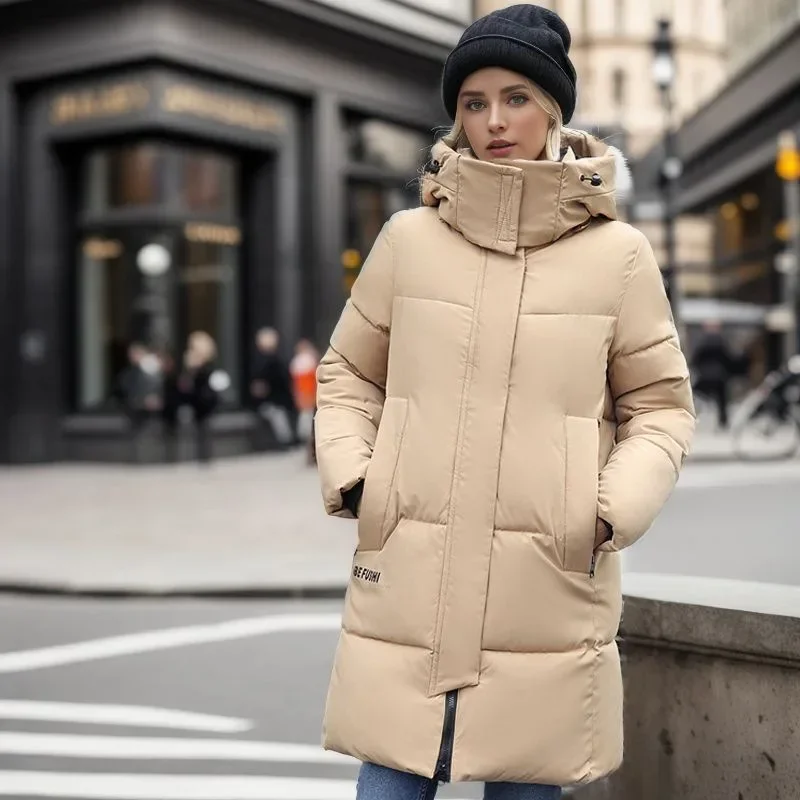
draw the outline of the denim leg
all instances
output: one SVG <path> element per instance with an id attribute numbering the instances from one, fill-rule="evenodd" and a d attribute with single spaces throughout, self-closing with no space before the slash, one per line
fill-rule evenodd
<path id="1" fill-rule="evenodd" d="M 369 763 L 363 763 L 360 769 L 358 779 L 356 800 L 434 800 L 438 786 L 437 782 L 420 776 Z M 549 800 L 549 797 L 543 795 L 544 800 Z"/>
<path id="2" fill-rule="evenodd" d="M 497 783 L 487 783 L 485 787 L 484 800 L 559 800 L 562 795 L 562 788 L 555 786 L 536 784 L 529 784 L 501 782 Z"/>

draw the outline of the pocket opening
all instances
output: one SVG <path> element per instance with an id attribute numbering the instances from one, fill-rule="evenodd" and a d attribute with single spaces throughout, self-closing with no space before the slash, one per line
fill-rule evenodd
<path id="1" fill-rule="evenodd" d="M 386 398 L 374 450 L 366 474 L 358 524 L 358 552 L 381 550 L 397 523 L 397 510 L 392 511 L 392 504 L 401 450 L 407 419 L 407 400 L 403 398 Z"/>
<path id="2" fill-rule="evenodd" d="M 599 419 L 567 416 L 565 420 L 565 469 L 564 492 L 564 519 L 562 549 L 563 567 L 565 571 L 589 574 L 591 570 L 597 517 L 597 508 L 599 481 L 598 464 L 600 442 Z"/>

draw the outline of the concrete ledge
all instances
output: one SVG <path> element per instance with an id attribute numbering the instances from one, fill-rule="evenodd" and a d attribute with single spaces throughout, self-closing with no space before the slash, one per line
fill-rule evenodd
<path id="1" fill-rule="evenodd" d="M 800 663 L 800 587 L 753 583 L 729 580 L 634 573 L 624 577 L 625 600 L 621 632 L 623 637 L 646 641 L 666 643 L 673 648 L 685 647 L 723 651 L 729 656 L 754 657 L 760 660 L 771 658 Z"/>
<path id="2" fill-rule="evenodd" d="M 676 576 L 637 576 L 628 576 L 620 638 L 625 694 L 625 760 L 621 769 L 612 777 L 575 792 L 581 800 L 797 800 L 800 781 L 800 605 L 797 601 L 800 588 L 753 585 Z M 724 593 L 727 605 L 757 606 L 761 609 L 712 607 L 709 602 Z M 635 585 L 639 592 L 662 596 L 644 598 L 628 592 Z M 690 599 L 679 603 L 678 596 Z"/>

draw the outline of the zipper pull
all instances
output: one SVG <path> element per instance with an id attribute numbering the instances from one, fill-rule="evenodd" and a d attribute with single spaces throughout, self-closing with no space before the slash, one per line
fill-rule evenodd
<path id="1" fill-rule="evenodd" d="M 595 575 L 596 563 L 596 554 L 597 553 L 593 552 L 590 566 L 589 577 L 593 579 Z"/>

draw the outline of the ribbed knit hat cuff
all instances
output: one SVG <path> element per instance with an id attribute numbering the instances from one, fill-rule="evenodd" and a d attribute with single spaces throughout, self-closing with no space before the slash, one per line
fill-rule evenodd
<path id="1" fill-rule="evenodd" d="M 522 74 L 553 97 L 561 108 L 564 124 L 569 122 L 574 112 L 576 103 L 576 90 L 573 81 L 555 59 L 535 45 L 509 36 L 497 34 L 483 34 L 463 41 L 450 53 L 444 68 L 442 87 L 442 97 L 445 108 L 453 120 L 456 115 L 459 92 L 466 78 L 477 70 L 488 67 L 501 67 Z"/>

